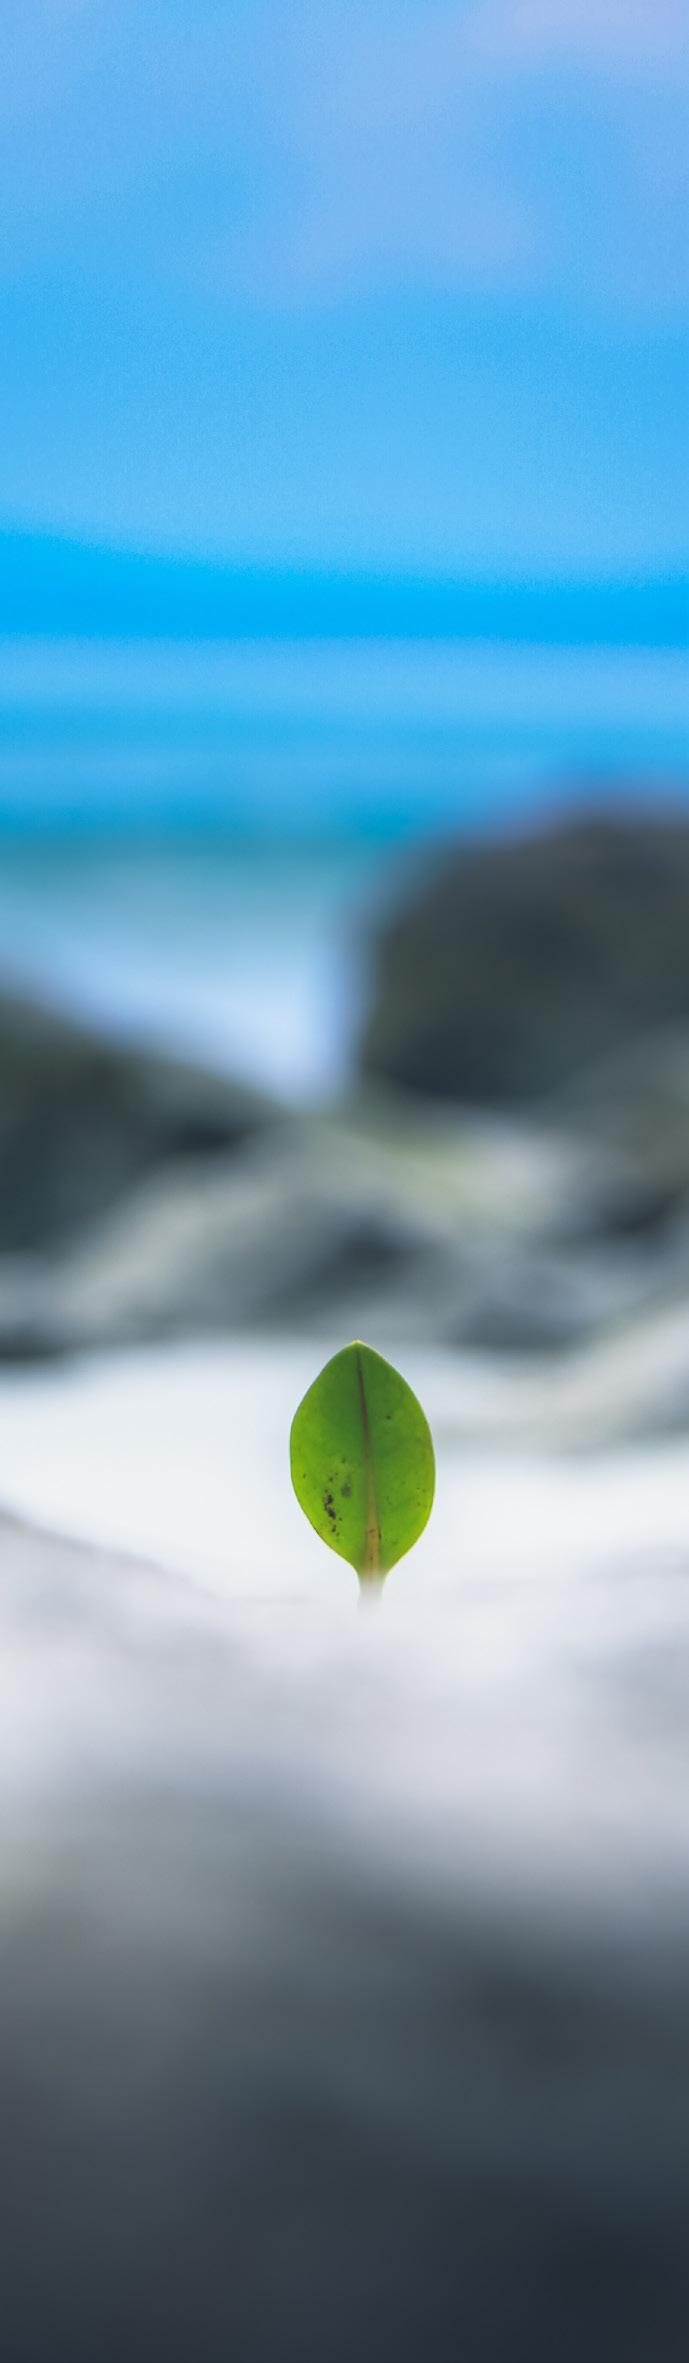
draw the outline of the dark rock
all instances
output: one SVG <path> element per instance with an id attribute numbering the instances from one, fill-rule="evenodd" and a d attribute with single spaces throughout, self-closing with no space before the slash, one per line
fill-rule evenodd
<path id="1" fill-rule="evenodd" d="M 3 994 L 0 998 L 0 1251 L 51 1247 L 76 1236 L 115 1204 L 122 1194 L 160 1168 L 178 1162 L 201 1165 L 255 1133 L 268 1118 L 269 1108 L 252 1090 L 143 1047 L 110 1040 L 65 1017 Z"/>
<path id="2" fill-rule="evenodd" d="M 361 1054 L 365 1071 L 422 1094 L 477 1105 L 524 1104 L 555 1092 L 592 1063 L 626 1049 L 643 1032 L 689 1022 L 689 821 L 650 814 L 583 817 L 538 835 L 466 845 L 449 853 L 407 908 L 391 921 L 379 946 L 376 989 Z"/>
<path id="3" fill-rule="evenodd" d="M 0 1252 L 0 1363 L 194 1336 L 229 1336 L 251 1327 L 327 1337 L 372 1334 L 392 1355 L 410 1340 L 533 1355 L 572 1349 L 664 1301 L 686 1295 L 689 1278 L 689 1226 L 681 1213 L 653 1239 L 611 1227 L 612 1190 L 623 1187 L 617 1164 L 586 1143 L 478 1118 L 422 1109 L 396 1096 L 394 1121 L 370 1114 L 285 1119 L 229 1154 L 174 1160 L 127 1189 L 118 1204 L 71 1237 L 32 1253 Z"/>

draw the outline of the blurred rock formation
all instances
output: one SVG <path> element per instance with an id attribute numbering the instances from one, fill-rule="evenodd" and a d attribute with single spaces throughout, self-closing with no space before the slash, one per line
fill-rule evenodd
<path id="1" fill-rule="evenodd" d="M 422 1095 L 490 1108 L 530 1104 L 563 1086 L 593 1062 L 624 1050 L 651 1029 L 689 1022 L 689 821 L 646 813 L 615 816 L 587 815 L 538 834 L 490 839 L 446 853 L 409 905 L 392 919 L 379 945 L 375 995 L 362 1049 L 366 1072 Z"/>
<path id="2" fill-rule="evenodd" d="M 317 1334 L 375 1334 L 383 1348 L 409 1340 L 539 1357 L 588 1348 L 689 1307 L 689 823 L 638 818 L 580 821 L 539 837 L 454 851 L 383 935 L 364 1054 L 367 1075 L 345 1103 L 319 1111 L 277 1110 L 250 1090 L 142 1048 L 116 1044 L 6 998 L 0 1005 L 0 1354 L 7 1359 L 263 1326 Z"/>
<path id="3" fill-rule="evenodd" d="M 271 1111 L 258 1094 L 184 1062 L 110 1039 L 70 1018 L 5 993 L 0 998 L 0 1248 L 25 1250 L 57 1245 L 77 1236 L 145 1177 L 179 1158 L 201 1163 L 211 1155 L 233 1147 L 263 1126 Z"/>

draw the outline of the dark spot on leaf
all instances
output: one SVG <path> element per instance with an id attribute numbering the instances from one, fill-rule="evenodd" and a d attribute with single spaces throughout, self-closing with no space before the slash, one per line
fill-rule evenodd
<path id="1" fill-rule="evenodd" d="M 341 1494 L 343 1498 L 350 1498 L 352 1489 L 350 1483 L 346 1482 L 341 1488 Z"/>

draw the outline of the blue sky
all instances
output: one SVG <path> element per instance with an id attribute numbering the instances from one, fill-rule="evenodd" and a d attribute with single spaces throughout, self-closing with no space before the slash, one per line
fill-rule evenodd
<path id="1" fill-rule="evenodd" d="M 500 576 L 632 575 L 684 565 L 687 548 L 689 213 L 686 130 L 689 72 L 686 0 L 3 0 L 0 69 L 0 521 L 126 543 L 252 559 L 433 569 Z"/>

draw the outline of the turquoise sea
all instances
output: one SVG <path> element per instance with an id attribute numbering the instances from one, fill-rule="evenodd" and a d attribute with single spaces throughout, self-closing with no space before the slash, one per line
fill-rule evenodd
<path id="1" fill-rule="evenodd" d="M 366 948 L 371 910 L 400 891 L 425 842 L 481 827 L 515 825 L 573 798 L 685 795 L 689 769 L 689 699 L 686 661 L 677 649 L 532 647 L 450 641 L 275 641 L 191 644 L 23 640 L 0 642 L 0 977 L 117 1027 L 147 1033 L 300 1097 L 336 1086 L 346 1072 L 366 987 Z"/>
<path id="2" fill-rule="evenodd" d="M 174 825 L 259 833 L 405 832 L 429 825 L 461 825 L 516 802 L 565 773 L 610 778 L 685 773 L 689 767 L 689 677 L 686 655 L 678 648 L 542 646 L 459 640 L 264 640 L 231 642 L 40 640 L 17 636 L 0 640 L 0 825 L 17 830 L 122 828 L 130 833 Z"/>

